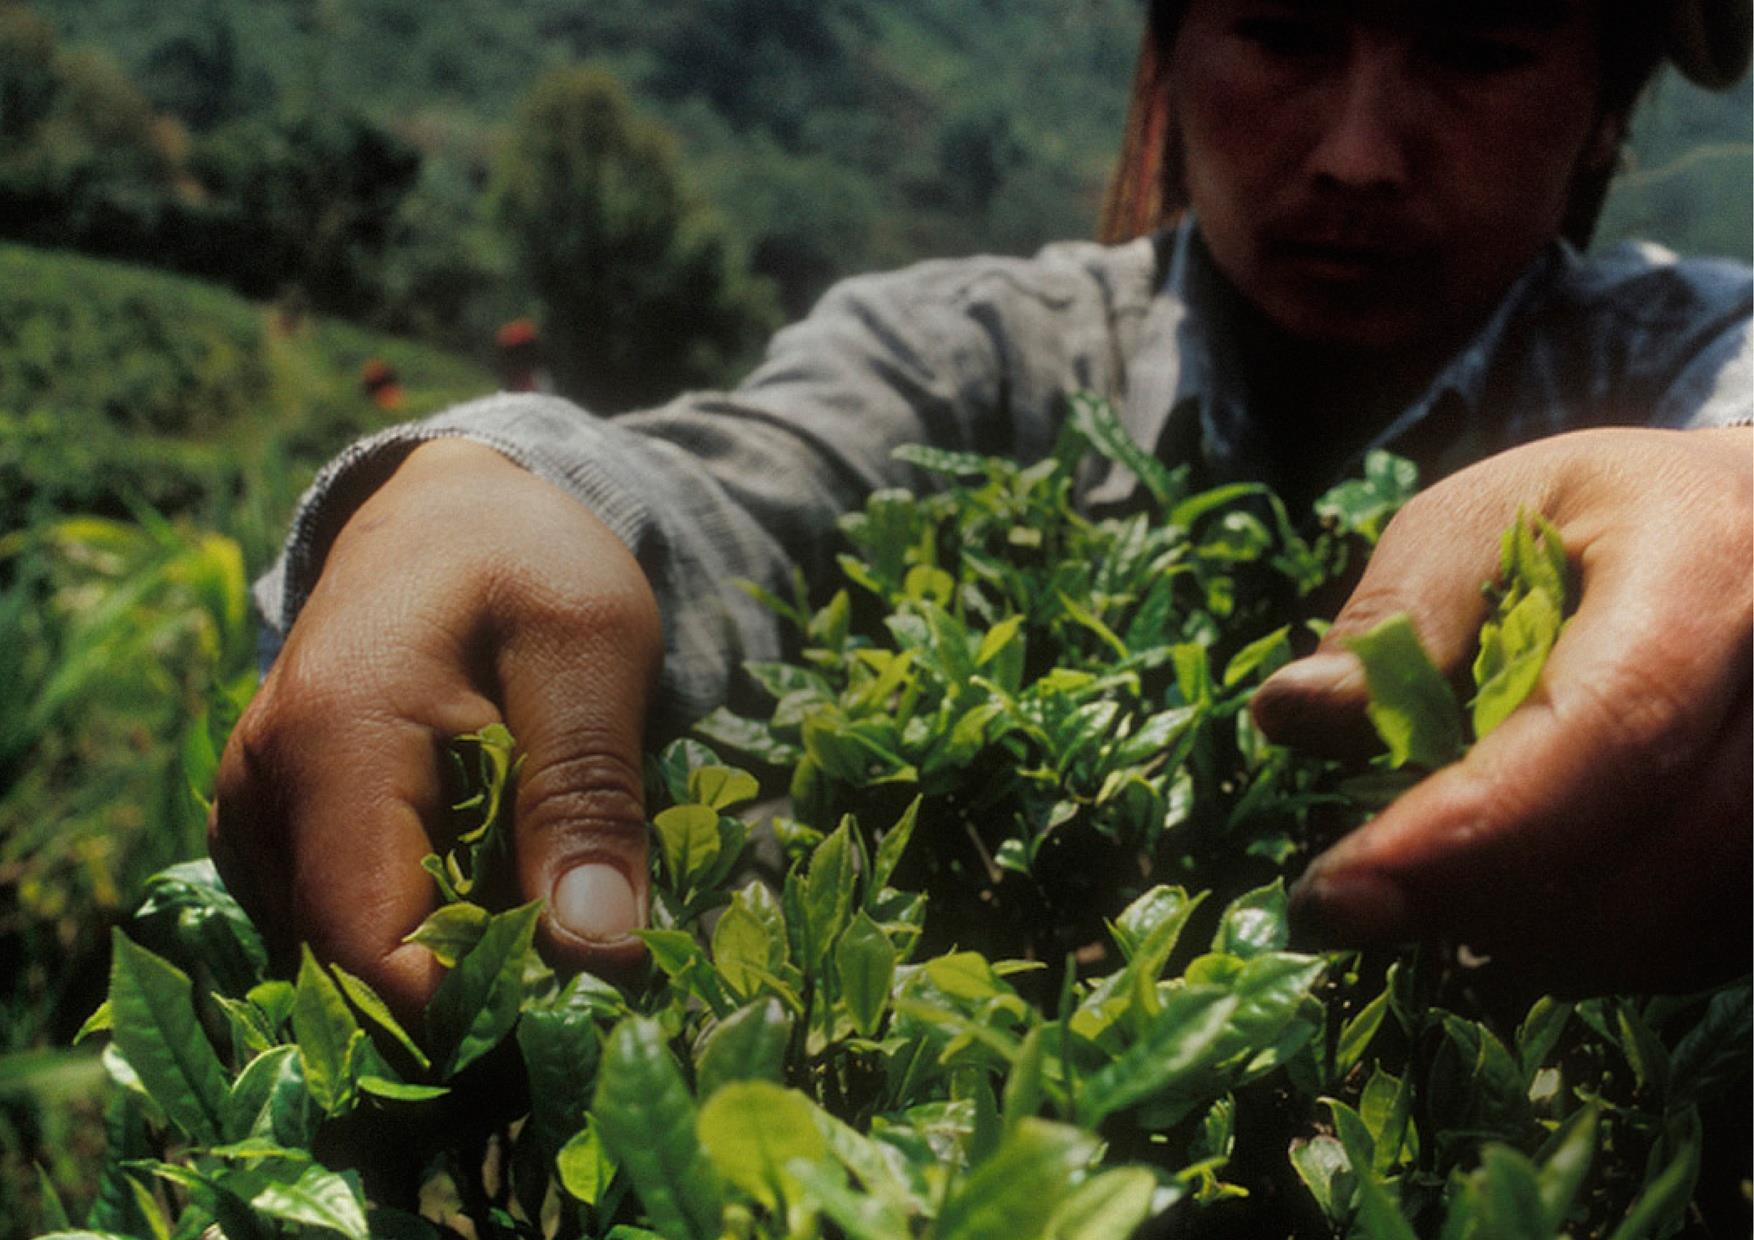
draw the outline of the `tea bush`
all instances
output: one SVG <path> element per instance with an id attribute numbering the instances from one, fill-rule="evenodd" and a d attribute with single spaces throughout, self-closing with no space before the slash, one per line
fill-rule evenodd
<path id="1" fill-rule="evenodd" d="M 1747 1079 L 1749 985 L 1686 998 L 1560 1000 L 1527 995 L 1448 950 L 1313 954 L 1290 949 L 1284 879 L 1379 800 L 1493 728 L 1528 693 L 1563 625 L 1569 592 L 1557 536 L 1537 521 L 1508 530 L 1469 705 L 1458 704 L 1402 619 L 1358 640 L 1386 753 L 1364 780 L 1265 742 L 1243 709 L 1254 686 L 1302 642 L 1295 610 L 1369 544 L 1412 485 L 1411 468 L 1385 455 L 1317 504 L 1321 529 L 1307 533 L 1259 486 L 1200 491 L 1132 446 L 1107 408 L 1084 401 L 1055 454 L 1033 466 L 914 448 L 905 459 L 949 484 L 935 493 L 881 492 L 846 522 L 845 588 L 823 601 L 768 599 L 799 631 L 798 658 L 749 668 L 774 701 L 760 718 L 720 711 L 649 760 L 653 896 L 647 977 L 629 988 L 550 971 L 533 947 L 539 908 L 480 904 L 503 868 L 518 758 L 503 728 L 458 740 L 457 843 L 427 860 L 441 905 L 414 934 L 448 970 L 418 1023 L 404 1025 L 362 980 L 305 952 L 294 978 L 270 976 L 261 937 L 203 861 L 158 874 L 133 930 L 115 932 L 108 998 L 81 1035 L 107 1034 L 110 1151 L 83 1234 L 128 1235 L 519 1237 L 1106 1239 L 1134 1234 L 1413 1237 L 1669 1236 L 1710 1208 L 1704 1117 L 1715 1093 Z M 1092 452 L 1136 473 L 1150 510 L 1099 518 L 1072 509 L 1073 477 Z M 190 750 L 195 781 L 210 778 L 216 737 L 203 733 Z M 783 790 L 783 811 L 748 807 Z"/>

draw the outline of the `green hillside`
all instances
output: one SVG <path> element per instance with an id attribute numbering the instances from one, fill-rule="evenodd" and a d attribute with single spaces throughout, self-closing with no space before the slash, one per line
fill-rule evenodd
<path id="1" fill-rule="evenodd" d="M 0 243 L 0 534 L 52 513 L 77 510 L 122 513 L 141 503 L 167 514 L 185 513 L 229 529 L 237 495 L 274 492 L 282 509 L 316 466 L 361 431 L 493 389 L 494 378 L 473 364 L 429 347 L 312 316 L 290 323 L 279 311 L 187 278 L 96 259 Z M 361 386 L 362 367 L 373 358 L 389 364 L 400 378 L 404 400 L 395 412 L 378 409 Z M 270 546 L 267 527 L 251 549 L 259 561 Z M 261 514 L 265 524 L 285 521 L 281 511 Z"/>

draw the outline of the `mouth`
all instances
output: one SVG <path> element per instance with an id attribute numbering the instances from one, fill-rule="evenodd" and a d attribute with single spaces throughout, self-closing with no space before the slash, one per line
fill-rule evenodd
<path id="1" fill-rule="evenodd" d="M 1307 278 L 1322 283 L 1352 284 L 1377 283 L 1406 274 L 1414 262 L 1415 253 L 1411 247 L 1387 244 L 1334 242 L 1291 238 L 1271 240 L 1267 246 L 1269 257 Z"/>

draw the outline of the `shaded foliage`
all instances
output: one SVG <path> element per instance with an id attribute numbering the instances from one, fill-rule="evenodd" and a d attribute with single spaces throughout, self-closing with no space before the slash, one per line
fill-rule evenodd
<path id="1" fill-rule="evenodd" d="M 522 273 L 542 305 L 550 361 L 562 390 L 605 413 L 655 401 L 678 389 L 719 380 L 777 324 L 768 290 L 744 276 L 721 225 L 692 197 L 682 182 L 673 142 L 659 126 L 638 116 L 615 79 L 591 70 L 563 70 L 541 80 L 521 110 L 501 159 L 494 200 L 513 240 Z"/>

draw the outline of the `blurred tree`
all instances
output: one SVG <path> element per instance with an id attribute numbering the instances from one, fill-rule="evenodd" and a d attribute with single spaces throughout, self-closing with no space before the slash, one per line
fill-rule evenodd
<path id="1" fill-rule="evenodd" d="M 113 252 L 151 229 L 166 200 L 176 192 L 185 137 L 180 124 L 156 114 L 116 61 L 102 50 L 61 48 L 51 27 L 22 5 L 0 0 L 0 234 L 39 244 Z"/>
<path id="2" fill-rule="evenodd" d="M 661 125 L 637 115 L 616 79 L 598 70 L 562 69 L 541 78 L 521 109 L 501 158 L 495 189 L 496 209 L 510 234 L 519 265 L 539 303 L 554 376 L 560 389 L 603 414 L 653 402 L 686 387 L 723 383 L 778 319 L 772 289 L 750 275 L 718 223 L 684 186 L 674 139 Z"/>
<path id="3" fill-rule="evenodd" d="M 222 0 L 204 0 L 200 23 L 151 48 L 140 74 L 143 89 L 160 107 L 199 132 L 248 113 L 252 105 L 233 13 Z"/>
<path id="4" fill-rule="evenodd" d="M 657 55 L 647 87 L 663 99 L 705 98 L 719 114 L 739 128 L 761 127 L 793 149 L 803 142 L 811 116 L 827 107 L 845 107 L 857 102 L 856 78 L 851 72 L 846 26 L 857 9 L 845 0 L 683 0 L 647 38 Z"/>
<path id="5" fill-rule="evenodd" d="M 0 143 L 9 144 L 19 141 L 43 122 L 52 106 L 57 86 L 54 69 L 55 35 L 50 24 L 19 3 L 0 2 Z"/>
<path id="6" fill-rule="evenodd" d="M 223 127 L 195 147 L 190 164 L 204 191 L 204 201 L 189 211 L 175 266 L 219 279 L 246 293 L 263 297 L 297 286 L 318 309 L 365 319 L 380 303 L 381 264 L 400 207 L 420 177 L 421 157 L 413 147 L 354 112 L 327 108 L 268 118 L 250 118 Z"/>

